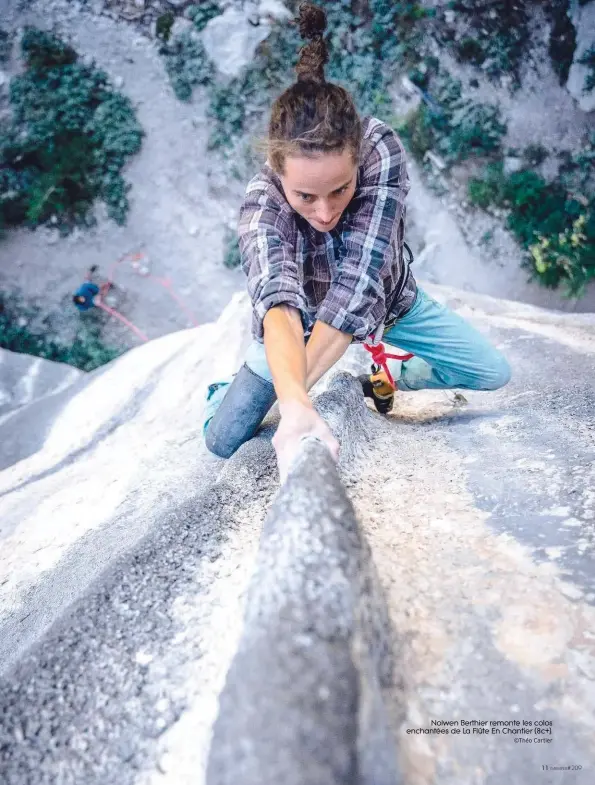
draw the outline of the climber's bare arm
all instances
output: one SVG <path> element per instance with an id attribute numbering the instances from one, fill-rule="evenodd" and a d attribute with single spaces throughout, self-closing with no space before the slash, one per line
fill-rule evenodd
<path id="1" fill-rule="evenodd" d="M 305 405 L 310 405 L 306 387 L 306 355 L 303 329 L 299 311 L 291 306 L 282 304 L 269 309 L 264 318 L 264 342 L 266 355 L 278 400 L 280 405 L 288 401 L 297 401 Z"/>
<path id="2" fill-rule="evenodd" d="M 290 466 L 299 451 L 299 441 L 306 436 L 314 436 L 326 444 L 334 458 L 338 459 L 339 445 L 325 422 L 315 410 L 308 396 L 307 387 L 308 379 L 306 349 L 299 310 L 287 305 L 280 305 L 269 309 L 264 320 L 264 340 L 266 356 L 279 402 L 281 420 L 276 433 L 272 440 L 277 456 L 281 482 L 284 481 Z M 322 368 L 322 363 L 319 359 L 317 369 Z"/>
<path id="3" fill-rule="evenodd" d="M 323 322 L 317 321 L 314 326 L 312 333 L 306 347 L 306 356 L 307 372 L 306 385 L 308 390 L 342 357 L 352 341 L 352 336 L 337 329 Z"/>
<path id="4" fill-rule="evenodd" d="M 279 402 L 283 403 L 287 400 L 298 400 L 306 405 L 310 404 L 307 393 L 312 387 L 343 355 L 352 341 L 351 335 L 342 332 L 323 322 L 316 321 L 308 343 L 304 345 L 303 329 L 299 313 L 296 308 L 286 305 L 280 305 L 270 309 L 264 318 L 265 348 Z"/>

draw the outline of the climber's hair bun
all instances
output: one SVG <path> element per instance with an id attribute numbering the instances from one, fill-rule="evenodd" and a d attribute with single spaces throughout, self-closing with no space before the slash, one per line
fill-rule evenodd
<path id="1" fill-rule="evenodd" d="M 317 37 L 322 36 L 327 26 L 327 19 L 325 11 L 320 7 L 308 2 L 303 2 L 299 8 L 300 14 L 298 22 L 299 26 L 300 34 L 303 39 L 312 40 Z"/>
<path id="2" fill-rule="evenodd" d="M 279 177 L 286 173 L 286 158 L 291 157 L 304 157 L 317 158 L 322 155 L 340 155 L 345 149 L 349 150 L 354 164 L 359 166 L 363 133 L 362 124 L 352 96 L 340 85 L 326 81 L 324 65 L 329 61 L 329 54 L 324 36 L 327 25 L 327 16 L 323 8 L 311 2 L 300 2 L 299 13 L 290 23 L 308 43 L 301 47 L 296 65 L 297 81 L 285 89 L 273 103 L 268 128 L 268 138 L 255 141 L 254 147 L 267 155 L 267 163 Z"/>
<path id="3" fill-rule="evenodd" d="M 302 2 L 299 7 L 299 16 L 297 20 L 301 37 L 310 42 L 301 49 L 296 66 L 297 82 L 309 81 L 321 84 L 325 82 L 324 65 L 329 61 L 328 49 L 323 34 L 327 26 L 327 17 L 325 12 L 321 7 L 309 2 Z"/>

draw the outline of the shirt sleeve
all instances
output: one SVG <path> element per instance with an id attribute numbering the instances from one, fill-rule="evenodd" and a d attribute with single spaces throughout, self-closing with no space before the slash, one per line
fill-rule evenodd
<path id="1" fill-rule="evenodd" d="M 306 305 L 296 259 L 296 228 L 293 219 L 262 186 L 249 186 L 240 210 L 238 233 L 242 267 L 248 279 L 247 287 L 253 306 L 253 332 L 256 339 L 262 342 L 264 337 L 263 319 L 270 308 L 283 303 L 293 306 L 301 312 L 303 324 Z"/>
<path id="2" fill-rule="evenodd" d="M 379 303 L 385 306 L 385 291 L 390 290 L 390 286 L 385 287 L 386 278 L 399 279 L 403 271 L 395 271 L 394 266 L 402 263 L 397 245 L 397 237 L 400 223 L 404 215 L 406 196 L 410 187 L 406 166 L 404 149 L 396 133 L 388 128 L 373 148 L 365 164 L 361 183 L 345 221 L 338 261 L 338 273 L 317 313 L 318 319 L 362 341 L 376 329 L 379 319 Z"/>

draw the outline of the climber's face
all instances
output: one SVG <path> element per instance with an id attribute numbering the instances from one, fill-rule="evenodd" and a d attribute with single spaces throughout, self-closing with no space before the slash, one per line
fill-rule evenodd
<path id="1" fill-rule="evenodd" d="M 280 177 L 286 198 L 291 207 L 319 231 L 328 232 L 335 228 L 343 212 L 353 197 L 357 186 L 357 166 L 353 162 L 350 149 L 346 149 L 340 154 L 323 154 L 315 158 L 288 156 L 285 160 L 285 175 Z"/>

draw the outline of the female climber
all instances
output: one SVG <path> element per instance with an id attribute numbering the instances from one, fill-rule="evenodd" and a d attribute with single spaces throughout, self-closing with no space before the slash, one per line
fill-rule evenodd
<path id="1" fill-rule="evenodd" d="M 281 418 L 273 440 L 282 482 L 304 436 L 318 436 L 337 460 L 340 446 L 308 397 L 309 389 L 339 360 L 352 342 L 363 343 L 383 329 L 383 341 L 415 356 L 390 370 L 400 392 L 429 388 L 495 390 L 509 382 L 510 368 L 502 354 L 465 320 L 429 296 L 416 284 L 403 251 L 405 202 L 409 187 L 403 143 L 389 125 L 370 115 L 360 118 L 349 92 L 325 79 L 324 67 L 329 58 L 325 41 L 326 15 L 322 8 L 308 2 L 300 4 L 298 21 L 301 37 L 310 41 L 301 49 L 296 68 L 298 80 L 273 102 L 266 143 L 268 158 L 260 171 L 248 184 L 239 214 L 238 234 L 242 263 L 253 308 L 252 341 L 241 369 L 230 379 L 209 385 L 203 428 L 207 449 L 226 458 L 252 437 L 277 398 Z"/>

